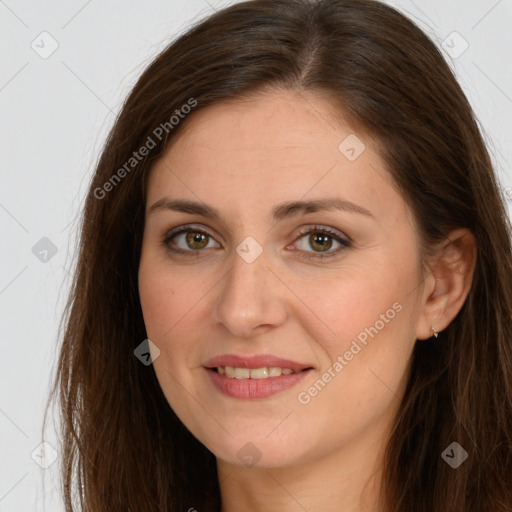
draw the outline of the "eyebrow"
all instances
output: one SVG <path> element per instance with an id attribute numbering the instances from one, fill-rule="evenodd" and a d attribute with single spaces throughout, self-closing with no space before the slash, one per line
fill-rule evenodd
<path id="1" fill-rule="evenodd" d="M 273 220 L 280 221 L 286 218 L 295 216 L 301 213 L 305 214 L 314 212 L 339 210 L 362 215 L 374 218 L 374 215 L 368 210 L 352 202 L 338 198 L 327 197 L 308 201 L 293 201 L 280 204 L 273 208 L 272 212 Z M 152 214 L 158 211 L 169 210 L 192 214 L 196 214 L 204 217 L 222 221 L 222 217 L 218 210 L 211 206 L 206 204 L 189 200 L 178 199 L 162 198 L 154 203 L 148 210 L 148 215 Z"/>

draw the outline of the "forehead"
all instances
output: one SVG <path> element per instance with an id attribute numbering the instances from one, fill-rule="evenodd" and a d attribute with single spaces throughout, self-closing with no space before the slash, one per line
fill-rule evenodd
<path id="1" fill-rule="evenodd" d="M 324 97 L 313 93 L 290 91 L 278 91 L 219 103 L 194 112 L 184 123 L 169 147 L 152 169 L 148 184 L 148 203 L 158 200 L 163 195 L 187 198 L 220 205 L 228 198 L 232 207 L 239 212 L 242 206 L 247 210 L 264 209 L 268 212 L 273 204 L 286 200 L 311 199 L 335 194 L 365 206 L 371 205 L 378 216 L 379 203 L 385 202 L 389 211 L 394 203 L 403 210 L 401 198 L 391 184 L 391 179 L 377 152 L 375 141 L 363 133 L 356 133 L 334 110 L 335 106 Z"/>
<path id="2" fill-rule="evenodd" d="M 186 139 L 185 143 L 200 144 L 201 150 L 213 149 L 217 152 L 225 151 L 242 153 L 248 151 L 255 153 L 259 151 L 263 156 L 270 151 L 276 151 L 278 156 L 284 155 L 283 150 L 292 149 L 298 151 L 322 147 L 337 150 L 340 135 L 355 133 L 339 115 L 334 115 L 335 108 L 325 95 L 310 92 L 289 90 L 279 91 L 269 90 L 222 102 L 193 112 L 182 124 L 184 125 L 172 144 L 176 145 Z M 294 152 L 287 152 L 287 157 L 292 157 Z"/>

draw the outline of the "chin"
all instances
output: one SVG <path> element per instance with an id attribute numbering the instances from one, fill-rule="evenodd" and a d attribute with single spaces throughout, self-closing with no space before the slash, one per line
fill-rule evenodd
<path id="1" fill-rule="evenodd" d="M 233 465 L 248 468 L 274 468 L 291 466 L 299 463 L 306 455 L 300 451 L 300 446 L 305 444 L 297 442 L 295 437 L 295 443 L 286 442 L 283 438 L 271 440 L 272 439 L 265 439 L 265 435 L 252 437 L 249 435 L 231 437 L 227 435 L 223 440 L 216 439 L 204 444 L 213 453 L 217 459 Z"/>

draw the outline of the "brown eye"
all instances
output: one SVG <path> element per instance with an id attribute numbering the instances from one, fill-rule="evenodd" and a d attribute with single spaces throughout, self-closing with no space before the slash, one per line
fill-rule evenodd
<path id="1" fill-rule="evenodd" d="M 322 252 L 329 250 L 332 246 L 333 242 L 331 236 L 323 233 L 314 233 L 310 235 L 309 234 L 309 238 L 308 242 L 312 248 L 317 249 Z"/>
<path id="2" fill-rule="evenodd" d="M 297 243 L 297 246 L 303 254 L 300 256 L 309 259 L 317 258 L 324 259 L 337 255 L 342 251 L 350 247 L 352 243 L 348 237 L 344 238 L 341 234 L 330 229 L 319 226 L 306 229 L 301 232 L 302 235 Z M 333 244 L 337 244 L 332 251 Z"/>
<path id="3" fill-rule="evenodd" d="M 186 242 L 188 246 L 192 249 L 202 249 L 207 246 L 208 236 L 202 233 L 196 232 L 187 232 L 185 238 Z"/>
<path id="4" fill-rule="evenodd" d="M 169 249 L 175 252 L 197 252 L 206 248 L 213 247 L 208 245 L 210 241 L 214 243 L 214 239 L 206 232 L 197 228 L 183 226 L 182 227 L 172 231 L 166 236 L 163 242 Z M 219 244 L 212 246 L 215 247 L 219 247 Z"/>

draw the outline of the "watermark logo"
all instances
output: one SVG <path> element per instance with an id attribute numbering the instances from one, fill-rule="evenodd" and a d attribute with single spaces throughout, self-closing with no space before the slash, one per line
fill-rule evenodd
<path id="1" fill-rule="evenodd" d="M 339 144 L 338 149 L 349 161 L 353 162 L 365 151 L 366 147 L 364 143 L 354 134 L 350 134 Z"/>
<path id="2" fill-rule="evenodd" d="M 442 47 L 451 58 L 456 59 L 460 57 L 468 48 L 469 44 L 458 31 L 454 31 L 449 34 L 442 42 Z"/>
<path id="3" fill-rule="evenodd" d="M 249 467 L 253 466 L 261 459 L 262 455 L 261 451 L 251 442 L 247 442 L 237 453 L 237 458 L 241 461 L 244 466 Z"/>
<path id="4" fill-rule="evenodd" d="M 31 43 L 31 48 L 43 59 L 47 59 L 58 49 L 59 45 L 56 39 L 47 32 L 43 30 Z"/>
<path id="5" fill-rule="evenodd" d="M 148 339 L 146 339 L 138 345 L 134 351 L 135 356 L 146 366 L 150 365 L 159 357 L 161 352 L 157 345 L 152 342 Z"/>
<path id="6" fill-rule="evenodd" d="M 57 460 L 58 454 L 57 450 L 48 442 L 44 441 L 37 446 L 31 453 L 31 458 L 43 469 L 47 469 Z"/>
<path id="7" fill-rule="evenodd" d="M 41 262 L 46 263 L 57 253 L 57 247 L 50 239 L 46 237 L 42 237 L 32 248 L 32 252 Z"/>
<path id="8" fill-rule="evenodd" d="M 236 251 L 239 255 L 243 259 L 249 264 L 253 262 L 262 254 L 263 250 L 262 246 L 252 237 L 248 236 L 237 246 Z"/>
<path id="9" fill-rule="evenodd" d="M 453 469 L 457 469 L 468 457 L 468 454 L 461 445 L 456 442 L 452 442 L 442 453 L 441 456 Z"/>
<path id="10" fill-rule="evenodd" d="M 506 187 L 501 187 L 507 201 L 512 203 L 512 187 L 510 186 Z"/>

